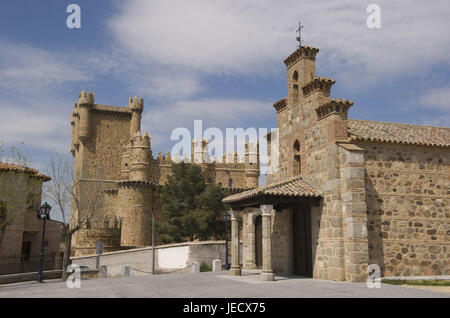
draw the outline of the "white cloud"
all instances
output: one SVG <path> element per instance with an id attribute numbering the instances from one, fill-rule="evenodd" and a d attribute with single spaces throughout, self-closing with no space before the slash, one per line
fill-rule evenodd
<path id="1" fill-rule="evenodd" d="M 186 101 L 178 101 L 168 105 L 164 105 L 151 108 L 145 113 L 143 120 L 144 125 L 154 130 L 161 131 L 170 131 L 174 128 L 179 127 L 193 127 L 193 121 L 197 119 L 202 119 L 208 122 L 209 126 L 222 127 L 235 127 L 236 124 L 245 125 L 249 116 L 253 117 L 255 120 L 264 118 L 274 113 L 270 102 L 265 102 L 247 99 L 215 99 L 205 98 L 205 99 Z"/>
<path id="2" fill-rule="evenodd" d="M 130 85 L 136 93 L 145 96 L 151 96 L 155 99 L 170 100 L 178 100 L 187 98 L 203 91 L 205 89 L 194 74 L 188 74 L 166 70 L 158 73 L 144 73 L 135 77 Z"/>
<path id="3" fill-rule="evenodd" d="M 450 87 L 441 87 L 439 88 L 434 88 L 430 89 L 423 94 L 418 100 L 419 102 L 417 106 L 419 108 L 432 110 L 435 114 L 432 118 L 430 115 L 425 114 L 421 117 L 426 117 L 422 120 L 422 124 L 432 126 L 439 126 L 450 127 Z"/>
<path id="4" fill-rule="evenodd" d="M 79 56 L 73 54 L 55 50 L 47 50 L 24 44 L 0 40 L 0 140 L 9 145 L 17 145 L 23 142 L 25 147 L 41 151 L 50 151 L 69 152 L 71 129 L 69 118 L 73 100 L 68 101 L 64 96 L 63 89 L 66 85 L 86 81 L 91 78 L 86 71 L 76 67 Z"/>
<path id="5" fill-rule="evenodd" d="M 446 116 L 444 116 L 437 118 L 430 119 L 426 119 L 422 121 L 422 124 L 428 126 L 433 126 L 450 127 L 450 114 L 446 114 Z"/>
<path id="6" fill-rule="evenodd" d="M 0 100 L 0 139 L 7 144 L 17 145 L 23 142 L 25 146 L 41 150 L 46 150 L 64 152 L 69 152 L 71 129 L 68 114 L 57 110 L 63 103 L 62 101 L 48 100 L 38 100 L 30 101 L 25 105 L 21 103 L 15 103 L 8 101 Z"/>
<path id="7" fill-rule="evenodd" d="M 189 101 L 177 101 L 173 103 L 159 106 L 150 109 L 144 114 L 142 124 L 142 130 L 151 132 L 152 136 L 152 146 L 158 146 L 164 143 L 170 142 L 170 135 L 173 129 L 180 127 L 188 128 L 193 134 L 194 120 L 203 120 L 203 130 L 212 127 L 216 127 L 221 129 L 228 128 L 236 128 L 240 126 L 243 128 L 248 128 L 249 118 L 254 122 L 266 119 L 273 115 L 274 111 L 270 102 L 266 102 L 248 99 L 212 99 L 206 98 L 202 99 Z M 158 139 L 153 140 L 155 133 Z"/>
<path id="8" fill-rule="evenodd" d="M 422 107 L 439 110 L 450 113 L 450 87 L 439 88 L 431 89 L 425 93 L 422 97 L 420 97 L 419 101 Z"/>
<path id="9" fill-rule="evenodd" d="M 332 1 L 302 1 L 288 0 L 284 1 L 256 0 L 241 1 L 201 0 L 179 1 L 149 0 L 130 0 L 122 3 L 119 12 L 110 20 L 109 25 L 113 35 L 124 48 L 143 63 L 176 66 L 209 74 L 263 74 L 275 69 L 282 70 L 281 62 L 295 47 L 295 30 L 300 17 L 305 25 L 303 36 L 307 44 L 322 48 L 321 63 L 344 78 L 360 83 L 362 79 L 366 81 L 383 80 L 407 74 L 422 73 L 437 64 L 449 64 L 450 39 L 446 30 L 450 29 L 450 7 L 447 0 L 433 0 L 433 5 L 420 1 L 377 1 L 381 8 L 382 28 L 373 30 L 366 27 L 366 8 L 368 3 L 354 0 Z"/>
<path id="10" fill-rule="evenodd" d="M 72 65 L 77 63 L 74 63 L 70 56 L 62 53 L 52 52 L 27 45 L 14 43 L 2 40 L 0 43 L 0 75 L 0 87 L 6 90 L 25 92 L 36 91 L 53 88 L 68 82 L 73 82 L 87 80 L 88 78 L 86 74 Z"/>

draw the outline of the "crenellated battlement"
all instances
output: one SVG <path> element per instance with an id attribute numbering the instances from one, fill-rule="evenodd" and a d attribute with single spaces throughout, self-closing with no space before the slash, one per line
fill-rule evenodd
<path id="1" fill-rule="evenodd" d="M 129 98 L 129 102 L 128 107 L 129 108 L 134 111 L 138 111 L 138 112 L 142 113 L 144 106 L 144 102 L 143 97 L 140 97 L 139 101 L 137 96 L 132 97 Z"/>
<path id="2" fill-rule="evenodd" d="M 288 68 L 296 63 L 302 58 L 310 58 L 315 59 L 316 56 L 319 51 L 319 48 L 314 47 L 310 46 L 302 46 L 295 51 L 287 58 L 283 61 Z"/>
<path id="3" fill-rule="evenodd" d="M 348 110 L 353 104 L 353 102 L 346 99 L 342 99 L 336 98 L 327 103 L 319 106 L 315 109 L 318 119 L 319 120 L 323 119 L 327 117 L 332 114 L 339 114 L 342 118 L 343 119 L 347 119 L 347 114 Z"/>
<path id="4" fill-rule="evenodd" d="M 77 104 L 78 106 L 83 107 L 89 105 L 94 105 L 95 101 L 95 97 L 94 93 L 90 91 L 86 94 L 86 93 L 83 89 L 79 94 L 79 96 Z"/>
<path id="5" fill-rule="evenodd" d="M 334 85 L 335 84 L 335 80 L 325 77 L 315 77 L 314 79 L 308 82 L 302 87 L 303 95 L 306 96 L 314 92 L 319 90 L 323 92 L 328 95 L 333 84 Z"/>
<path id="6" fill-rule="evenodd" d="M 285 98 L 282 99 L 274 103 L 273 106 L 276 110 L 277 113 L 280 112 L 286 108 L 287 104 L 287 99 Z"/>

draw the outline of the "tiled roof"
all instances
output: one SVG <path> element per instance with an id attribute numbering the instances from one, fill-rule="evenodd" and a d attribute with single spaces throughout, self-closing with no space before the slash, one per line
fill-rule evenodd
<path id="1" fill-rule="evenodd" d="M 27 167 L 22 166 L 9 163 L 1 162 L 0 163 L 0 171 L 9 171 L 24 172 L 30 174 L 30 175 L 38 178 L 43 180 L 43 182 L 48 181 L 52 179 L 50 177 L 40 173 L 39 172 L 38 170 Z"/>
<path id="2" fill-rule="evenodd" d="M 436 127 L 407 124 L 380 122 L 364 120 L 356 120 L 352 119 L 348 121 L 348 132 L 351 140 L 356 140 L 373 141 L 423 145 L 449 147 L 450 145 L 450 128 L 442 127 Z"/>
<path id="3" fill-rule="evenodd" d="M 300 175 L 295 177 L 289 178 L 282 181 L 270 184 L 247 191 L 237 194 L 229 196 L 223 199 L 223 203 L 230 203 L 235 202 L 257 196 L 261 195 L 276 196 L 299 197 L 320 197 L 321 195 L 320 191 L 318 191 L 302 179 Z"/>

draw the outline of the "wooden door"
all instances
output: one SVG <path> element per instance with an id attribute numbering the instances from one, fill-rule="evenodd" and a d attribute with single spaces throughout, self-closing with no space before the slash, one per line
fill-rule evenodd
<path id="1" fill-rule="evenodd" d="M 255 253 L 256 265 L 258 269 L 262 269 L 262 252 L 263 254 L 262 247 L 262 218 L 263 217 L 259 216 L 255 218 Z"/>
<path id="2" fill-rule="evenodd" d="M 311 211 L 309 206 L 305 205 L 298 208 L 293 209 L 293 232 L 294 266 L 294 275 L 312 277 L 312 258 L 311 235 Z"/>

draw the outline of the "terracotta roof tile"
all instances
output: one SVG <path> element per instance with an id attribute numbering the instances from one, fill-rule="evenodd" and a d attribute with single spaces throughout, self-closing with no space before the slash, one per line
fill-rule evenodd
<path id="1" fill-rule="evenodd" d="M 372 141 L 387 142 L 409 144 L 414 144 L 432 146 L 450 147 L 450 128 L 425 126 L 408 124 L 382 122 L 363 120 L 356 120 L 352 119 L 348 121 L 348 131 L 350 140 L 357 140 Z"/>
<path id="2" fill-rule="evenodd" d="M 303 180 L 301 176 L 297 176 L 295 177 L 289 178 L 282 181 L 270 184 L 247 191 L 237 194 L 229 196 L 223 199 L 223 203 L 230 203 L 235 202 L 257 196 L 262 195 L 284 196 L 293 197 L 321 197 L 321 192 L 317 190 Z"/>
<path id="3" fill-rule="evenodd" d="M 50 181 L 51 179 L 50 177 L 43 174 L 39 173 L 39 171 L 35 169 L 23 166 L 12 164 L 10 163 L 0 162 L 0 171 L 9 171 L 24 172 L 28 173 L 33 176 L 43 180 L 44 182 L 46 181 Z"/>

